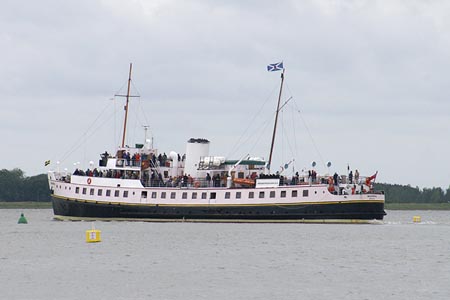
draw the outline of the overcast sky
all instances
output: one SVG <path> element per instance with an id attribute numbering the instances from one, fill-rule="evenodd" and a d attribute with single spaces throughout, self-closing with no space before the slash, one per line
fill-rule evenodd
<path id="1" fill-rule="evenodd" d="M 2 1 L 0 13 L 0 88 L 1 92 L 0 129 L 2 140 L 0 169 L 21 168 L 29 176 L 47 172 L 43 162 L 51 158 L 53 169 L 59 159 L 61 167 L 72 169 L 74 162 L 98 161 L 100 152 L 111 151 L 120 143 L 123 99 L 113 96 L 118 92 L 125 92 L 129 63 L 133 63 L 133 91 L 142 97 L 132 100 L 133 112 L 127 144 L 141 143 L 144 138 L 143 125 L 149 125 L 155 144 L 161 152 L 185 152 L 185 142 L 193 136 L 211 140 L 210 154 L 238 159 L 246 154 L 268 158 L 270 137 L 281 74 L 267 72 L 266 64 L 283 61 L 286 69 L 286 82 L 283 102 L 292 97 L 284 109 L 278 137 L 277 159 L 273 165 L 280 166 L 294 158 L 289 152 L 295 152 L 295 168 L 301 170 L 317 160 L 319 172 L 345 173 L 348 165 L 366 175 L 379 171 L 377 181 L 424 187 L 448 187 L 450 183 L 450 1 L 387 1 L 330 1 L 322 0 L 300 1 L 152 1 L 138 0 Z M 330 171 L 322 166 L 328 161 L 333 162 Z M 295 137 L 282 141 L 289 133 L 295 132 Z"/>

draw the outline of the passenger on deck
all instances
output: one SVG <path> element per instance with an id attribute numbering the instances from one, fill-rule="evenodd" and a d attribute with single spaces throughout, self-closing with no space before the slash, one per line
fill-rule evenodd
<path id="1" fill-rule="evenodd" d="M 317 174 L 315 170 L 313 170 L 311 171 L 312 181 L 314 183 L 316 183 Z"/>
<path id="2" fill-rule="evenodd" d="M 339 194 L 339 177 L 337 173 L 335 172 L 333 176 L 333 178 L 335 189 Z"/>
<path id="3" fill-rule="evenodd" d="M 348 176 L 349 182 L 351 185 L 353 182 L 353 174 L 351 170 Z"/>
<path id="4" fill-rule="evenodd" d="M 360 182 L 359 181 L 359 173 L 357 169 L 356 168 L 354 175 L 355 184 L 356 183 Z"/>
<path id="5" fill-rule="evenodd" d="M 209 187 L 211 186 L 211 177 L 209 173 L 207 173 L 206 176 L 206 186 Z"/>
<path id="6" fill-rule="evenodd" d="M 128 166 L 132 165 L 130 164 L 131 160 L 131 157 L 129 152 L 126 153 L 127 166 Z"/>

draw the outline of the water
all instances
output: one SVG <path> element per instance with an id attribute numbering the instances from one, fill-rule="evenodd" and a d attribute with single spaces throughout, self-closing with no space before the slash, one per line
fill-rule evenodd
<path id="1" fill-rule="evenodd" d="M 183 223 L 107 222 L 68 222 L 52 221 L 52 210 L 11 210 L 1 209 L 0 214 L 0 299 L 240 299 L 450 299 L 450 213 L 445 211 L 389 211 L 383 225 L 290 224 L 205 224 Z M 85 243 L 85 232 L 93 226 L 101 230 L 102 243 Z M 17 221 L 22 211 L 30 224 L 20 226 Z M 422 216 L 422 224 L 412 223 L 413 215 Z"/>

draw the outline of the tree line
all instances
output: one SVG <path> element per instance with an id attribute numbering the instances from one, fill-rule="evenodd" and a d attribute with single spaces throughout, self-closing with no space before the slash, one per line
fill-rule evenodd
<path id="1" fill-rule="evenodd" d="M 409 185 L 404 185 L 381 183 L 375 183 L 374 188 L 376 190 L 381 190 L 385 192 L 386 198 L 385 197 L 386 203 L 446 203 L 450 202 L 450 187 L 445 191 L 439 187 L 427 188 L 419 189 L 419 187 L 412 187 Z"/>
<path id="2" fill-rule="evenodd" d="M 4 169 L 0 170 L 0 201 L 10 202 L 27 201 L 46 202 L 51 201 L 50 192 L 48 182 L 47 175 L 43 174 L 27 177 L 23 171 L 17 168 L 12 170 L 8 170 Z M 421 189 L 407 185 L 403 185 L 383 183 L 375 183 L 375 189 L 384 191 L 386 195 L 386 203 L 445 203 L 450 202 L 450 187 L 445 191 L 439 187 L 427 188 Z"/>
<path id="3" fill-rule="evenodd" d="M 0 201 L 9 202 L 29 201 L 44 202 L 52 201 L 51 200 L 49 187 L 46 173 L 34 176 L 27 177 L 23 171 L 17 168 L 12 170 L 8 170 L 4 169 L 0 170 Z"/>

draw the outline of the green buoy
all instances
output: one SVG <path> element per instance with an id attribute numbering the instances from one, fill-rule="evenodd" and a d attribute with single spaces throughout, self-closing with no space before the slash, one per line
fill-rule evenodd
<path id="1" fill-rule="evenodd" d="M 18 224 L 26 224 L 28 223 L 26 218 L 25 217 L 23 213 L 21 213 L 21 215 L 18 221 Z"/>

